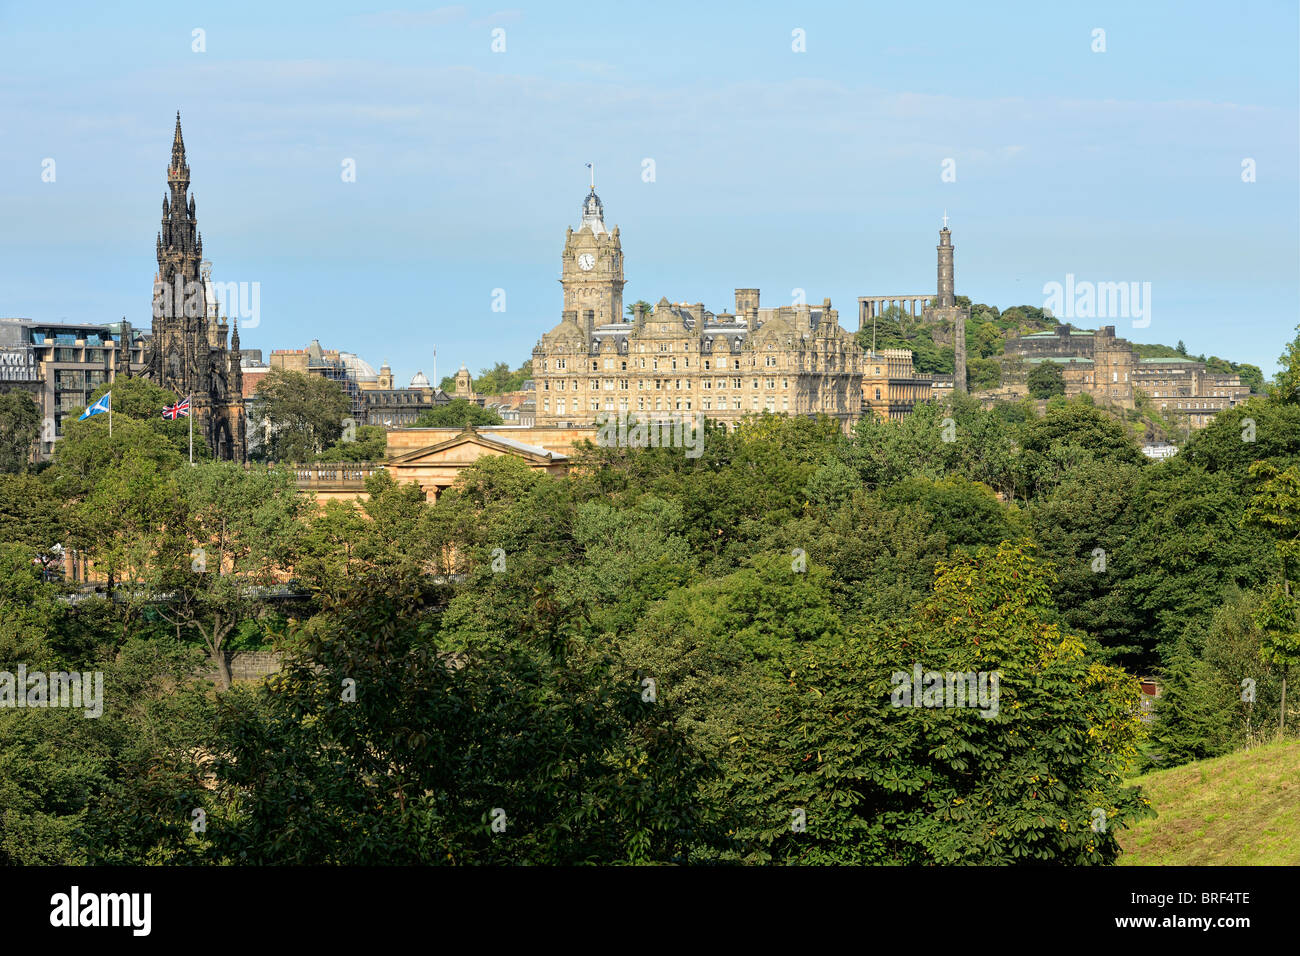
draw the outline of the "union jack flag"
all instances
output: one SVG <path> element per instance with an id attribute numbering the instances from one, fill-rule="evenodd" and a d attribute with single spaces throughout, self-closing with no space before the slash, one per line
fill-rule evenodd
<path id="1" fill-rule="evenodd" d="M 162 415 L 164 419 L 175 420 L 181 417 L 188 417 L 190 414 L 190 401 L 188 397 L 174 405 L 164 408 Z"/>

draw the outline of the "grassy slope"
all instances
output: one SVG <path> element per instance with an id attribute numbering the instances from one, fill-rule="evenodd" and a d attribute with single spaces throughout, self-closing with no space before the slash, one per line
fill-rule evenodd
<path id="1" fill-rule="evenodd" d="M 1120 834 L 1119 841 L 1125 852 L 1118 861 L 1123 865 L 1300 865 L 1300 741 L 1288 741 L 1151 773 L 1135 779 L 1160 815 Z"/>

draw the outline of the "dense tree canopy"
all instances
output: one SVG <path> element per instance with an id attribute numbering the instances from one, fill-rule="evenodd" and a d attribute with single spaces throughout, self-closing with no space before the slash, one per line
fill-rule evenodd
<path id="1" fill-rule="evenodd" d="M 7 389 L 0 392 L 0 473 L 16 473 L 27 470 L 32 460 L 36 442 L 40 436 L 42 426 L 39 407 L 31 394 L 20 389 Z"/>
<path id="2" fill-rule="evenodd" d="M 269 429 L 262 455 L 269 460 L 284 462 L 310 462 L 341 437 L 350 406 L 348 397 L 339 384 L 321 377 L 277 368 L 267 373 L 258 384 L 249 429 Z"/>
<path id="3" fill-rule="evenodd" d="M 1117 860 L 1116 832 L 1151 812 L 1132 774 L 1245 746 L 1284 731 L 1286 677 L 1296 659 L 1300 408 L 1283 387 L 1221 414 L 1170 461 L 1147 461 L 1128 423 L 1082 399 L 985 405 L 962 394 L 893 422 L 867 417 L 846 434 L 829 418 L 753 415 L 731 430 L 706 423 L 698 457 L 679 448 L 578 447 L 567 476 L 537 472 L 513 456 L 479 458 L 432 505 L 418 487 L 376 472 L 357 501 L 312 502 L 280 467 L 186 461 L 186 425 L 160 419 L 165 394 L 129 378 L 114 384 L 115 422 L 69 420 L 52 467 L 0 477 L 0 663 L 105 673 L 104 716 L 0 708 L 0 863 L 309 863 L 1106 864 Z M 279 375 L 259 395 L 278 459 L 374 460 L 384 454 L 381 430 L 341 431 L 347 396 L 325 380 Z M 1051 317 L 972 304 L 968 340 L 989 361 L 1006 335 Z M 231 681 L 234 647 L 277 651 L 283 671 L 256 684 Z M 1138 719 L 1138 676 L 1163 681 L 1153 724 Z M 94 586 L 60 579 L 62 548 L 92 573 Z M 484 410 L 464 401 L 440 408 L 457 427 Z M 890 316 L 901 342 L 921 334 Z"/>
<path id="4" fill-rule="evenodd" d="M 503 423 L 501 417 L 495 412 L 463 398 L 454 398 L 449 402 L 424 411 L 417 417 L 414 427 L 462 427 L 466 425 L 499 425 Z"/>

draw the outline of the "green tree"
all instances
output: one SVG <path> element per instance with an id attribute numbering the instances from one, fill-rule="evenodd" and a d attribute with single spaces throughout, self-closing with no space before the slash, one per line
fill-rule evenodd
<path id="1" fill-rule="evenodd" d="M 300 518 L 304 503 L 286 469 L 246 468 L 238 463 L 215 462 L 180 471 L 177 482 L 182 512 L 152 556 L 149 581 L 157 593 L 169 595 L 155 610 L 180 633 L 191 632 L 198 637 L 218 672 L 220 687 L 229 688 L 231 680 L 227 655 L 229 638 L 242 620 L 265 612 L 265 590 L 277 585 L 294 560 L 301 531 Z"/>
<path id="2" fill-rule="evenodd" d="M 165 467 L 172 467 L 189 456 L 189 423 L 188 419 L 168 420 L 162 417 L 163 408 L 177 402 L 177 395 L 138 376 L 129 376 L 98 386 L 91 395 L 92 404 L 112 390 L 112 436 L 109 435 L 108 414 L 99 414 L 81 422 L 71 415 L 64 419 L 62 436 L 56 445 L 55 459 L 65 472 L 73 472 L 84 477 L 96 475 L 115 465 L 130 450 L 138 450 Z M 210 460 L 211 456 L 205 441 L 196 434 L 194 457 L 196 461 Z"/>
<path id="3" fill-rule="evenodd" d="M 0 473 L 17 473 L 27 470 L 32 459 L 35 444 L 40 435 L 40 410 L 32 395 L 18 389 L 0 390 Z"/>
<path id="4" fill-rule="evenodd" d="M 1114 834 L 1136 819 L 1153 814 L 1137 789 L 1123 785 L 1142 734 L 1136 711 L 1138 687 L 1133 677 L 1088 658 L 1083 640 L 1058 630 L 1051 605 L 1049 576 L 1023 548 L 1007 543 L 973 557 L 962 555 L 941 567 L 933 594 L 902 627 L 894 623 L 855 640 L 814 643 L 793 652 L 784 666 L 786 679 L 773 685 L 764 720 L 729 752 L 725 805 L 732 808 L 735 858 L 815 865 L 926 864 L 1106 864 L 1120 853 Z M 922 705 L 900 696 L 918 664 L 924 673 L 985 674 L 983 709 Z M 802 810 L 806 828 L 792 827 L 792 810 Z M 990 698 L 993 673 L 999 679 L 997 703 Z M 1097 809 L 1104 812 L 1105 830 L 1094 829 Z"/>
<path id="5" fill-rule="evenodd" d="M 1030 497 L 1043 495 L 1087 462 L 1103 462 L 1114 465 L 1141 465 L 1146 461 L 1132 436 L 1123 425 L 1107 412 L 1084 401 L 1058 399 L 1048 407 L 1044 416 L 1026 422 L 1020 433 L 1021 448 L 1017 463 L 1022 485 Z"/>
<path id="6" fill-rule="evenodd" d="M 499 425 L 504 423 L 498 414 L 464 398 L 454 398 L 448 403 L 421 412 L 413 427 L 462 427 L 466 425 Z"/>
<path id="7" fill-rule="evenodd" d="M 269 423 L 270 439 L 264 453 L 268 459 L 283 462 L 310 462 L 339 438 L 343 430 L 343 421 L 350 409 L 350 400 L 339 384 L 319 376 L 309 375 L 282 369 L 273 369 L 259 382 L 255 395 L 257 412 L 250 418 L 250 428 L 262 427 L 259 422 Z"/>
<path id="8" fill-rule="evenodd" d="M 1004 341 L 998 328 L 992 321 L 984 321 L 976 323 L 972 336 L 970 326 L 975 323 L 973 319 L 968 325 L 968 340 L 972 352 L 977 358 L 988 359 L 1003 353 Z"/>
<path id="9" fill-rule="evenodd" d="M 0 542 L 21 544 L 39 561 L 45 571 L 57 573 L 58 546 L 63 546 L 66 536 L 65 500 L 59 493 L 54 478 L 47 474 L 38 477 L 30 474 L 0 475 Z"/>
<path id="10" fill-rule="evenodd" d="M 0 863 L 10 865 L 98 865 L 196 863 L 201 859 L 203 845 L 191 829 L 190 809 L 204 805 L 212 754 L 218 750 L 214 737 L 215 715 L 210 697 L 193 677 L 197 651 L 166 640 L 133 638 L 101 658 L 67 661 L 45 656 L 29 657 L 28 665 L 102 673 L 102 715 L 89 720 L 81 709 L 49 708 L 38 713 L 0 707 Z"/>
<path id="11" fill-rule="evenodd" d="M 1046 495 L 1029 500 L 1025 510 L 1042 558 L 1055 566 L 1054 600 L 1068 626 L 1096 639 L 1107 659 L 1139 651 L 1135 638 L 1143 623 L 1126 603 L 1113 598 L 1113 592 L 1130 570 L 1122 564 L 1121 547 L 1134 532 L 1143 512 L 1138 495 L 1142 466 L 1102 459 L 1077 463 Z"/>
<path id="12" fill-rule="evenodd" d="M 684 862 L 692 842 L 707 839 L 707 809 L 698 796 L 711 770 L 677 730 L 671 705 L 647 702 L 633 665 L 602 647 L 577 643 L 552 649 L 526 631 L 514 633 L 499 647 L 453 658 L 441 653 L 401 599 L 366 588 L 308 634 L 301 653 L 253 698 L 239 694 L 227 698 L 221 726 L 229 744 L 216 766 L 220 790 L 211 799 L 234 810 L 208 830 L 216 859 L 229 862 L 283 864 L 549 864 Z"/>
<path id="13" fill-rule="evenodd" d="M 653 304 L 643 300 L 638 300 L 625 308 L 625 313 L 630 319 L 634 319 L 636 315 L 638 306 L 642 308 L 647 316 L 651 315 L 654 310 Z"/>
<path id="14" fill-rule="evenodd" d="M 1265 595 L 1255 621 L 1263 632 L 1261 652 L 1265 660 L 1278 665 L 1282 671 L 1279 736 L 1285 734 L 1287 676 L 1291 667 L 1300 664 L 1300 466 L 1292 466 L 1282 470 L 1267 462 L 1259 462 L 1251 467 L 1252 476 L 1265 479 L 1246 514 L 1246 521 L 1269 529 L 1277 538 L 1275 549 L 1278 572 L 1275 582 Z"/>
<path id="15" fill-rule="evenodd" d="M 1030 395 L 1036 399 L 1048 399 L 1057 395 L 1065 395 L 1065 382 L 1062 368 L 1056 362 L 1044 361 L 1034 366 L 1028 374 L 1027 382 Z"/>
<path id="16" fill-rule="evenodd" d="M 1278 402 L 1291 406 L 1300 405 L 1300 334 L 1294 337 L 1278 360 L 1281 369 L 1275 378 L 1273 388 L 1270 393 Z M 1300 325 L 1296 331 L 1300 333 Z"/>
<path id="17" fill-rule="evenodd" d="M 995 388 L 1001 384 L 1001 365 L 995 359 L 974 357 L 968 361 L 967 372 L 968 388 L 975 390 Z"/>
<path id="18" fill-rule="evenodd" d="M 355 433 L 350 439 L 346 430 L 339 440 L 329 447 L 317 457 L 317 462 L 381 462 L 387 457 L 386 444 L 386 429 L 381 426 L 360 426 L 355 429 Z"/>

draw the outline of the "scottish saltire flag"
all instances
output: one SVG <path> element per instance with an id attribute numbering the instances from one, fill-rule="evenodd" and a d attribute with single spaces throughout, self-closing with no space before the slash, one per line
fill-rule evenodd
<path id="1" fill-rule="evenodd" d="M 166 407 L 163 411 L 163 418 L 171 420 L 175 420 L 181 417 L 188 417 L 190 413 L 190 400 L 188 397 L 174 405 Z"/>
<path id="2" fill-rule="evenodd" d="M 97 414 L 110 412 L 111 406 L 111 391 L 105 393 L 101 398 L 90 406 L 80 415 L 78 420 L 84 420 Z"/>

